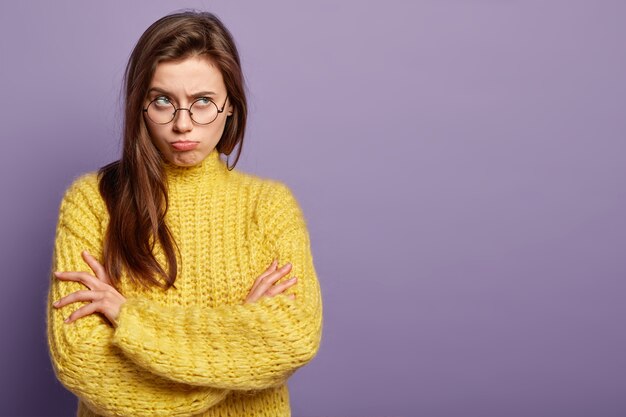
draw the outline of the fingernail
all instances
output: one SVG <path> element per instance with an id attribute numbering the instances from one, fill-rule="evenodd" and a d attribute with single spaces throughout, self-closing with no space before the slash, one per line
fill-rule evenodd
<path id="1" fill-rule="evenodd" d="M 65 323 L 69 323 L 69 319 L 70 321 L 69 317 L 64 320 Z"/>
<path id="2" fill-rule="evenodd" d="M 289 278 L 289 282 L 293 282 L 297 281 L 297 277 L 294 277 L 290 279 Z"/>
<path id="3" fill-rule="evenodd" d="M 61 275 L 61 272 L 56 271 L 55 273 L 54 271 L 54 275 L 58 277 L 59 276 Z"/>
<path id="4" fill-rule="evenodd" d="M 54 306 L 58 306 L 59 305 L 59 301 L 55 301 L 53 304 Z"/>
<path id="5" fill-rule="evenodd" d="M 288 263 L 284 265 L 283 268 L 284 269 L 286 269 L 290 267 L 291 265 L 291 263 Z"/>

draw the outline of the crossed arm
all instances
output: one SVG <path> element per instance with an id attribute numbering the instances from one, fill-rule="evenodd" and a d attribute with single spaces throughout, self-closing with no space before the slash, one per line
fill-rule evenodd
<path id="1" fill-rule="evenodd" d="M 93 184 L 83 178 L 68 191 L 62 202 L 55 243 L 54 270 L 67 272 L 51 281 L 50 302 L 60 300 L 58 307 L 48 306 L 48 330 L 51 358 L 58 377 L 66 387 L 84 400 L 95 411 L 104 414 L 185 416 L 202 412 L 222 400 L 231 389 L 261 389 L 283 383 L 296 369 L 309 361 L 317 352 L 321 336 L 321 296 L 311 257 L 308 235 L 301 212 L 286 186 L 273 187 L 271 197 L 283 203 L 279 210 L 260 211 L 266 228 L 265 257 L 291 261 L 292 265 L 280 270 L 275 262 L 257 278 L 242 305 L 209 309 L 197 307 L 169 308 L 152 304 L 143 299 L 118 297 L 107 283 L 106 273 L 97 262 L 101 244 L 97 234 L 89 231 L 98 226 L 97 215 L 88 216 L 83 204 L 93 198 Z M 276 282 L 290 272 L 296 272 L 298 285 Z M 80 272 L 86 263 L 93 273 Z M 282 293 L 292 287 L 293 293 L 288 296 Z M 83 249 L 96 256 L 81 255 Z M 71 323 L 62 322 L 69 314 Z M 120 301 L 117 309 L 111 299 Z"/>

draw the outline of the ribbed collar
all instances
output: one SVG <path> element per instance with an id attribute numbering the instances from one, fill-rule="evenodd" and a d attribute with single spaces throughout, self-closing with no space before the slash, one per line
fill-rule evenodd
<path id="1" fill-rule="evenodd" d="M 167 161 L 162 162 L 169 183 L 173 185 L 198 185 L 198 183 L 203 183 L 216 181 L 224 178 L 229 172 L 225 162 L 220 158 L 220 154 L 215 148 L 203 161 L 196 165 L 188 167 L 183 167 L 175 165 Z"/>

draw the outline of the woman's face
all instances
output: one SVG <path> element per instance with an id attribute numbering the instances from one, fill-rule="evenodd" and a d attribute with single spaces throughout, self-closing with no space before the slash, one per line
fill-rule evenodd
<path id="1" fill-rule="evenodd" d="M 197 100 L 192 110 L 196 119 L 211 106 L 210 100 L 214 102 L 218 109 L 224 109 L 213 122 L 204 125 L 194 122 L 190 116 L 190 111 L 178 110 L 174 119 L 166 124 L 158 124 L 151 120 L 144 111 L 144 119 L 153 143 L 168 162 L 180 166 L 192 166 L 201 163 L 215 147 L 223 132 L 227 116 L 232 115 L 232 107 L 227 99 L 227 93 L 221 72 L 210 57 L 204 56 L 195 56 L 183 60 L 163 62 L 158 64 L 150 84 L 144 108 L 152 101 L 158 99 L 151 106 L 150 115 L 156 109 L 163 114 L 171 114 L 172 107 L 188 109 Z"/>

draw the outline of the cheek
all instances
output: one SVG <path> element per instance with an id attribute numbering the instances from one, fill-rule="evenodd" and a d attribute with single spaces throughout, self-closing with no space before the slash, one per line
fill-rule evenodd
<path id="1" fill-rule="evenodd" d="M 225 128 L 226 124 L 227 118 L 225 118 L 221 120 L 220 123 L 215 125 L 214 127 L 214 131 L 215 133 L 218 137 L 221 136 Z"/>
<path id="2" fill-rule="evenodd" d="M 204 141 L 208 143 L 212 142 L 216 142 L 220 138 L 224 128 L 224 124 L 215 122 L 202 128 L 197 130 L 196 136 L 198 140 Z"/>
<path id="3" fill-rule="evenodd" d="M 150 139 L 154 145 L 159 146 L 159 144 L 165 141 L 164 137 L 164 133 L 162 128 L 161 126 L 147 125 L 146 125 L 148 136 L 149 134 Z"/>

